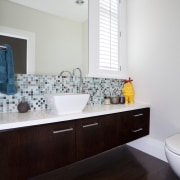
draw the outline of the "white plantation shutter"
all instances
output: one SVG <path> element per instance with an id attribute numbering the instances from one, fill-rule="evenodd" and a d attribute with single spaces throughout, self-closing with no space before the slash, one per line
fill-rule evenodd
<path id="1" fill-rule="evenodd" d="M 126 0 L 89 0 L 89 56 L 88 77 L 112 78 L 120 78 L 124 79 L 129 77 L 128 73 L 126 57 Z"/>
<path id="2" fill-rule="evenodd" d="M 119 61 L 119 0 L 99 0 L 99 68 L 100 70 L 104 70 L 119 71 L 119 66 L 120 68 Z"/>

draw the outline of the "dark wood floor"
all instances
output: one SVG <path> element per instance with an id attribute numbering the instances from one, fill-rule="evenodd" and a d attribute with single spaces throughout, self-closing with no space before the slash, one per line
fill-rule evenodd
<path id="1" fill-rule="evenodd" d="M 96 156 L 79 162 L 53 171 L 39 176 L 32 180 L 178 180 L 179 178 L 175 175 L 171 169 L 168 164 L 160 160 L 133 148 L 126 145 L 122 145 L 124 146 L 119 147 Z"/>

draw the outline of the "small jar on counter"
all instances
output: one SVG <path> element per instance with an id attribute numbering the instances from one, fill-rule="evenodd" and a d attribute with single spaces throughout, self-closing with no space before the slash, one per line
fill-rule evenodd
<path id="1" fill-rule="evenodd" d="M 111 104 L 110 97 L 105 97 L 104 100 L 104 104 L 107 105 Z"/>
<path id="2" fill-rule="evenodd" d="M 125 98 L 123 94 L 122 93 L 119 99 L 120 104 L 125 104 Z"/>

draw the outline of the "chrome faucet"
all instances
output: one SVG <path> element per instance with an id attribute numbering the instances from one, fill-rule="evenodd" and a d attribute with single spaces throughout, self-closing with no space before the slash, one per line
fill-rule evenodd
<path id="1" fill-rule="evenodd" d="M 64 72 L 65 73 L 69 73 L 70 77 L 72 77 L 72 73 L 69 71 L 61 71 L 60 76 L 62 76 Z"/>
<path id="2" fill-rule="evenodd" d="M 82 76 L 82 72 L 80 68 L 77 68 L 73 69 L 73 76 L 75 76 L 75 71 L 78 70 L 80 74 L 80 78 L 79 89 L 79 93 L 82 93 L 82 82 L 83 84 L 82 80 L 83 82 Z"/>

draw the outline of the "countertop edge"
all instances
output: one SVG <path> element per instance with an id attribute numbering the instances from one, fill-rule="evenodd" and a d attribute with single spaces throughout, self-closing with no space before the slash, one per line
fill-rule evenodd
<path id="1" fill-rule="evenodd" d="M 65 115 L 58 115 L 53 113 L 49 110 L 31 111 L 30 111 L 26 113 L 1 113 L 0 116 L 2 120 L 0 120 L 0 130 L 5 130 L 23 127 L 33 126 L 45 124 L 60 122 L 72 120 L 85 118 L 97 116 L 110 114 L 122 112 L 139 109 L 144 108 L 150 108 L 150 105 L 143 103 L 134 103 L 136 104 L 119 105 L 121 104 L 113 105 L 100 105 L 86 106 L 86 108 L 80 113 Z"/>

